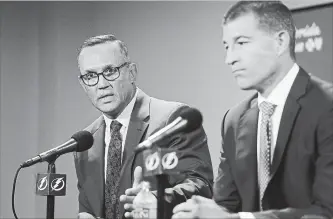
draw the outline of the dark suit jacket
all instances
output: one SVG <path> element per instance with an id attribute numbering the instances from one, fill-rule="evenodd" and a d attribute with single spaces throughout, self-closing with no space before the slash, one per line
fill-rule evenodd
<path id="1" fill-rule="evenodd" d="M 222 126 L 222 143 L 221 162 L 219 166 L 218 176 L 214 185 L 214 199 L 219 205 L 223 206 L 232 212 L 254 212 L 255 218 L 300 218 L 305 215 L 317 215 L 332 218 L 333 214 L 333 102 L 332 85 L 309 76 L 304 70 L 300 69 L 289 94 L 283 111 L 272 164 L 272 176 L 263 197 L 263 212 L 259 212 L 259 202 L 257 172 L 257 127 L 258 117 L 257 94 L 251 97 L 228 111 L 224 118 Z"/>
<path id="2" fill-rule="evenodd" d="M 184 156 L 179 160 L 178 169 L 182 170 L 181 174 L 169 176 L 167 184 L 169 188 L 166 194 L 167 202 L 168 218 L 170 215 L 173 207 L 177 204 L 186 201 L 186 199 L 195 194 L 208 197 L 212 197 L 213 174 L 210 155 L 208 148 L 206 135 L 202 127 L 188 134 L 181 133 L 168 139 L 161 145 L 177 150 L 182 151 L 186 154 L 186 150 L 191 150 L 197 156 Z M 74 153 L 76 171 L 78 179 L 79 201 L 79 212 L 87 212 L 97 217 L 104 217 L 104 153 L 105 145 L 104 141 L 105 129 L 105 123 L 102 115 L 86 129 L 92 133 L 94 138 L 94 144 L 90 150 L 79 153 Z M 132 112 L 124 149 L 123 158 L 123 165 L 128 157 L 130 158 L 134 148 L 153 133 L 162 128 L 179 116 L 180 111 L 189 106 L 180 103 L 164 101 L 150 97 L 139 89 L 135 104 Z M 133 173 L 136 166 L 143 166 L 142 155 L 138 155 L 130 160 L 130 164 L 126 166 L 120 178 L 120 188 L 119 195 L 124 194 L 125 190 L 132 187 L 133 179 Z M 156 181 L 152 181 L 151 186 L 152 190 L 157 189 L 156 185 Z M 124 209 L 122 204 L 120 212 L 124 213 Z"/>

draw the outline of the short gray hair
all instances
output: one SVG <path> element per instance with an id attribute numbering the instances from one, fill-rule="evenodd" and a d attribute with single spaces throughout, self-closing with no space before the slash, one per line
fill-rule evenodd
<path id="1" fill-rule="evenodd" d="M 119 44 L 122 55 L 127 59 L 129 59 L 128 52 L 128 50 L 125 44 L 125 43 L 118 39 L 113 35 L 111 34 L 107 34 L 109 35 L 103 35 L 95 36 L 91 37 L 84 41 L 84 42 L 79 49 L 78 53 L 78 57 L 84 48 L 89 47 L 96 45 L 101 44 L 108 42 L 115 42 Z"/>

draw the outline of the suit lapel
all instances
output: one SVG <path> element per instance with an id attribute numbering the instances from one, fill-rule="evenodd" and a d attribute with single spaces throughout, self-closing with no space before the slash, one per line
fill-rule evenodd
<path id="1" fill-rule="evenodd" d="M 245 201 L 248 203 L 253 203 L 253 208 L 251 209 L 256 209 L 257 198 L 256 194 L 257 188 L 257 174 L 252 174 L 257 172 L 257 128 L 259 109 L 258 111 L 256 95 L 254 96 L 248 104 L 247 110 L 245 110 L 239 121 L 237 130 L 238 130 L 237 136 L 236 151 L 236 162 L 238 169 L 238 181 L 240 185 L 241 193 L 251 200 Z"/>
<path id="2" fill-rule="evenodd" d="M 290 135 L 294 126 L 295 121 L 299 112 L 301 108 L 300 104 L 298 103 L 298 99 L 305 94 L 307 85 L 309 81 L 309 76 L 304 70 L 300 68 L 300 70 L 294 82 L 287 99 L 283 111 L 280 124 L 279 131 L 276 143 L 272 165 L 272 178 L 276 172 L 280 164 L 283 157 L 284 152 L 288 143 Z"/>
<path id="3" fill-rule="evenodd" d="M 150 97 L 140 90 L 138 90 L 138 94 L 131 116 L 130 122 L 128 127 L 127 136 L 125 142 L 123 157 L 122 164 L 123 162 L 123 167 L 122 173 L 120 177 L 120 184 L 119 195 L 124 194 L 125 190 L 132 187 L 134 167 L 134 160 L 137 158 L 132 156 L 134 149 L 140 142 L 144 135 L 149 123 L 149 111 Z M 121 214 L 124 214 L 124 209 L 121 205 Z M 126 162 L 126 166 L 124 165 Z"/>
<path id="4" fill-rule="evenodd" d="M 96 126 L 96 131 L 94 130 L 92 131 L 94 139 L 94 143 L 92 148 L 88 152 L 88 163 L 85 175 L 90 177 L 86 177 L 87 183 L 86 183 L 87 187 L 86 191 L 90 193 L 87 197 L 91 197 L 91 206 L 100 206 L 94 210 L 98 212 L 102 215 L 104 215 L 104 208 L 103 210 L 104 202 L 104 184 L 105 179 L 104 174 L 104 157 L 105 145 L 104 141 L 105 129 L 105 125 L 103 117 L 99 117 L 101 118 L 96 122 L 95 128 Z"/>
<path id="5" fill-rule="evenodd" d="M 126 139 L 125 144 L 123 159 L 123 163 L 125 163 L 127 159 L 130 159 L 130 163 L 129 166 L 131 167 L 133 164 L 134 158 L 132 155 L 135 147 L 139 144 L 142 137 L 148 125 L 149 124 L 142 121 L 137 120 L 135 121 L 130 121 L 129 126 L 129 127 Z M 129 181 L 130 182 L 132 182 L 132 175 Z M 126 171 L 125 171 L 123 175 L 126 174 Z"/>

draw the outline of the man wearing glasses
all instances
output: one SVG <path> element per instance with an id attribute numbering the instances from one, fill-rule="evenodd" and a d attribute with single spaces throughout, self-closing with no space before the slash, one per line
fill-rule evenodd
<path id="1" fill-rule="evenodd" d="M 79 201 L 79 213 L 78 218 L 110 218 L 119 219 L 123 217 L 131 217 L 133 208 L 132 202 L 139 190 L 134 186 L 141 180 L 142 170 L 139 166 L 143 163 L 142 156 L 131 157 L 134 148 L 153 133 L 162 128 L 177 118 L 182 110 L 189 108 L 185 104 L 160 100 L 149 96 L 136 86 L 137 67 L 135 63 L 131 62 L 125 44 L 111 35 L 104 35 L 90 38 L 81 46 L 78 58 L 78 64 L 81 74 L 79 78 L 80 83 L 92 103 L 103 114 L 86 128 L 94 136 L 94 144 L 88 151 L 80 152 L 74 154 L 75 165 L 78 179 Z M 166 217 L 170 217 L 173 207 L 189 198 L 194 194 L 209 197 L 213 196 L 211 189 L 213 178 L 211 160 L 207 144 L 206 135 L 202 127 L 192 132 L 171 137 L 164 145 L 175 150 L 190 151 L 198 156 L 179 160 L 178 167 L 182 170 L 181 174 L 170 176 L 167 183 L 169 187 L 166 191 Z M 156 190 L 157 186 L 155 182 L 151 182 L 152 190 Z M 130 159 L 129 165 L 124 165 L 125 159 Z"/>

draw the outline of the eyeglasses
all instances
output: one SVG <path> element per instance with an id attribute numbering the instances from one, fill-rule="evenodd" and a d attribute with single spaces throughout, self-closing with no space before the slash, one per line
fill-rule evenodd
<path id="1" fill-rule="evenodd" d="M 107 68 L 102 72 L 101 73 L 89 72 L 83 75 L 78 76 L 82 79 L 82 81 L 88 86 L 94 86 L 98 84 L 99 80 L 99 75 L 103 75 L 104 78 L 109 81 L 113 81 L 117 79 L 120 75 L 120 69 L 129 64 L 130 64 L 130 62 L 126 62 L 121 65 L 117 67 L 113 67 L 111 66 Z"/>

